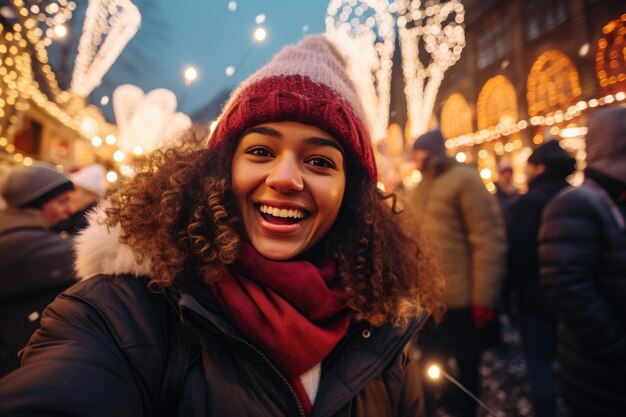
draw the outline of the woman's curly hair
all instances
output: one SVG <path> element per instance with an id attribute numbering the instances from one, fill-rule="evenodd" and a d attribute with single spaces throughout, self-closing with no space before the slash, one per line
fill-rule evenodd
<path id="1" fill-rule="evenodd" d="M 179 139 L 179 143 L 157 151 L 139 161 L 135 167 L 137 174 L 121 184 L 111 193 L 106 222 L 109 227 L 122 226 L 121 241 L 132 248 L 139 262 L 148 262 L 151 272 L 150 287 L 161 291 L 176 281 L 203 277 L 210 280 L 224 265 L 232 264 L 237 258 L 244 229 L 232 189 L 231 176 L 231 162 L 238 140 L 225 140 L 211 149 L 206 149 L 204 133 L 195 129 Z M 335 259 L 339 277 L 348 293 L 348 305 L 357 320 L 365 320 L 375 327 L 389 321 L 396 326 L 404 326 L 424 309 L 438 320 L 443 310 L 440 300 L 443 284 L 433 253 L 424 242 L 422 233 L 409 214 L 397 210 L 396 195 L 384 196 L 372 181 L 368 179 L 348 155 L 346 190 L 338 218 L 326 237 L 317 246 L 327 258 Z"/>

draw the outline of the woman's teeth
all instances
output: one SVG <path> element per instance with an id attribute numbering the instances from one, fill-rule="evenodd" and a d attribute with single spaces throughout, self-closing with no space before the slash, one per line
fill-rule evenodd
<path id="1" fill-rule="evenodd" d="M 261 205 L 259 210 L 262 213 L 271 215 L 275 217 L 301 219 L 305 217 L 305 213 L 299 209 L 281 209 L 267 205 Z"/>

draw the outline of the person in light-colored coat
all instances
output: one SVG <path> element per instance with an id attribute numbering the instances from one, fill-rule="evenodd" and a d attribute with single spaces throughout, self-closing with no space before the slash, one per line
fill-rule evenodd
<path id="1" fill-rule="evenodd" d="M 445 281 L 444 302 L 447 308 L 442 325 L 431 337 L 422 340 L 421 346 L 428 361 L 432 357 L 444 363 L 448 357 L 453 357 L 459 366 L 458 377 L 464 385 L 478 395 L 480 385 L 478 371 L 480 357 L 486 337 L 492 339 L 497 330 L 496 311 L 505 270 L 506 244 L 502 217 L 494 197 L 488 193 L 475 168 L 458 162 L 446 156 L 443 136 L 439 130 L 433 130 L 416 139 L 413 148 L 413 157 L 423 176 L 422 181 L 410 192 L 408 199 L 414 214 L 424 222 L 434 243 L 439 247 Z M 451 390 L 451 399 L 443 403 L 451 409 L 457 409 L 465 416 L 473 416 L 475 407 L 471 398 Z"/>

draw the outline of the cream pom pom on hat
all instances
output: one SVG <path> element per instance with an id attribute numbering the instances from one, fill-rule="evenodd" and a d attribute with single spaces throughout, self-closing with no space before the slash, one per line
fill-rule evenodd
<path id="1" fill-rule="evenodd" d="M 101 164 L 94 163 L 86 166 L 70 174 L 69 176 L 72 182 L 77 186 L 95 194 L 102 198 L 106 191 L 106 178 L 105 180 L 106 170 Z"/>

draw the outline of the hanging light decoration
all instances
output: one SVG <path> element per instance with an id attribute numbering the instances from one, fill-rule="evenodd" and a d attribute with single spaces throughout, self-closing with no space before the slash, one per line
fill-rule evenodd
<path id="1" fill-rule="evenodd" d="M 166 89 L 156 89 L 145 94 L 138 86 L 126 84 L 116 88 L 113 93 L 113 107 L 116 120 L 120 133 L 118 140 L 119 146 L 125 154 L 136 154 L 151 152 L 190 127 L 192 123 L 190 119 L 186 114 L 176 111 L 177 102 L 175 94 L 171 91 Z"/>
<path id="2" fill-rule="evenodd" d="M 45 46 L 49 46 L 53 40 L 64 38 L 67 33 L 66 23 L 70 21 L 76 8 L 76 4 L 74 1 L 62 0 L 33 0 L 28 8 L 31 15 L 39 23 L 34 30 Z"/>
<path id="3" fill-rule="evenodd" d="M 128 0 L 90 0 L 87 8 L 82 35 L 79 42 L 78 53 L 73 74 L 71 88 L 77 94 L 84 97 L 88 96 L 100 83 L 102 78 L 127 44 L 137 31 L 141 21 L 140 11 Z"/>
<path id="4" fill-rule="evenodd" d="M 373 141 L 377 142 L 385 138 L 389 117 L 392 65 L 392 61 L 395 45 L 395 23 L 388 0 L 331 0 L 327 6 L 326 29 L 326 34 L 342 52 L 347 60 L 348 70 L 363 104 Z"/>
<path id="5" fill-rule="evenodd" d="M 405 90 L 411 137 L 415 137 L 427 130 L 431 118 L 436 97 L 446 70 L 456 63 L 460 58 L 462 50 L 465 46 L 464 21 L 464 8 L 459 0 L 452 0 L 444 2 L 437 0 L 428 0 L 424 2 L 417 0 L 397 0 L 396 5 L 398 17 L 397 22 L 402 58 L 402 66 L 405 83 Z M 424 56 L 430 56 L 429 60 L 421 61 Z"/>

